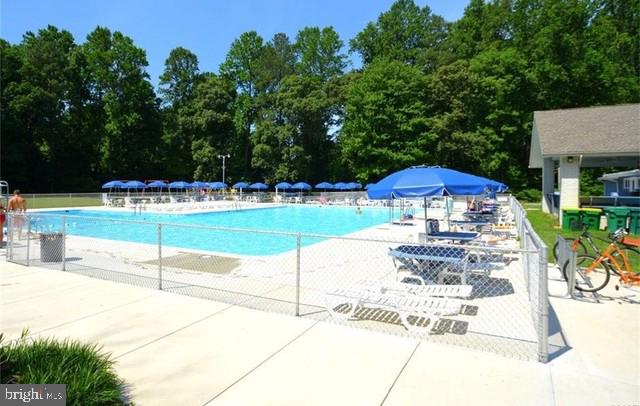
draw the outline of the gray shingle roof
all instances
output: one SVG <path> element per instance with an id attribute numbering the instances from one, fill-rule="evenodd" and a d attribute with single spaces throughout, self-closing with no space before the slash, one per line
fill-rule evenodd
<path id="1" fill-rule="evenodd" d="M 534 126 L 538 133 L 541 152 L 542 156 L 575 155 L 628 155 L 635 154 L 640 155 L 640 104 L 621 105 L 542 111 L 534 111 Z"/>

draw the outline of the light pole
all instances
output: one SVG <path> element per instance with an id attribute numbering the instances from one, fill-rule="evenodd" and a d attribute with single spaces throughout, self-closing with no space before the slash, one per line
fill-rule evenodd
<path id="1" fill-rule="evenodd" d="M 216 156 L 220 159 L 222 159 L 222 182 L 226 184 L 225 181 L 226 158 L 230 158 L 230 154 L 226 154 L 224 155 L 218 155 Z"/>

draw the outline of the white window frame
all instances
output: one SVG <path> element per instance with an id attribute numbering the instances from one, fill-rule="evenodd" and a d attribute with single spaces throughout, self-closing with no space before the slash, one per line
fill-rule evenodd
<path id="1" fill-rule="evenodd" d="M 631 193 L 640 189 L 640 177 L 630 177 L 628 178 L 624 178 L 623 181 L 623 188 Z"/>

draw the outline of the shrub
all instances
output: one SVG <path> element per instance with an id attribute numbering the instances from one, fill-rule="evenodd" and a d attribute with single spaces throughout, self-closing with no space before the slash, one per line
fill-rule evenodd
<path id="1" fill-rule="evenodd" d="M 520 191 L 515 194 L 516 198 L 520 201 L 531 202 L 537 202 L 541 201 L 542 194 L 540 190 L 538 189 L 525 189 Z"/>
<path id="2" fill-rule="evenodd" d="M 61 341 L 49 338 L 28 339 L 26 330 L 20 339 L 3 345 L 3 335 L 0 333 L 0 384 L 67 384 L 67 405 L 122 405 L 127 404 L 121 397 L 123 382 L 114 371 L 113 364 L 109 354 L 103 353 L 101 348 L 96 345 L 84 344 L 75 340 L 65 339 Z"/>

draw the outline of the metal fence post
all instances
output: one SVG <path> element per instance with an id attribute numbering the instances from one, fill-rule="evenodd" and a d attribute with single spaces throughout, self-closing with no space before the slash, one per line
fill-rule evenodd
<path id="1" fill-rule="evenodd" d="M 301 235 L 302 234 L 298 233 L 296 239 L 296 297 L 296 308 L 295 315 L 298 316 L 300 315 L 300 271 L 301 265 L 300 267 L 301 259 Z"/>
<path id="2" fill-rule="evenodd" d="M 66 216 L 62 216 L 62 220 L 61 218 L 62 224 L 61 226 L 62 230 L 62 271 L 66 271 Z"/>
<path id="3" fill-rule="evenodd" d="M 31 226 L 31 222 L 29 218 L 29 216 L 25 215 L 26 220 L 28 224 L 27 230 L 27 234 L 26 239 L 27 237 L 26 248 L 26 266 L 30 266 L 30 242 Z M 19 229 L 19 233 L 23 230 Z"/>
<path id="4" fill-rule="evenodd" d="M 13 229 L 12 220 L 13 216 L 10 212 L 7 216 L 7 232 L 8 258 L 11 262 L 12 261 L 14 260 L 13 255 L 13 247 L 14 243 L 13 238 Z M 3 231 L 1 230 L 0 230 L 1 233 Z"/>
<path id="5" fill-rule="evenodd" d="M 539 251 L 540 255 L 539 264 L 540 268 L 539 285 L 539 327 L 539 338 L 538 345 L 539 361 L 545 363 L 548 361 L 548 274 L 547 251 L 547 247 L 542 245 Z"/>
<path id="6" fill-rule="evenodd" d="M 163 289 L 162 284 L 162 224 L 158 222 L 158 228 L 157 226 L 158 234 L 158 289 L 161 290 Z"/>

